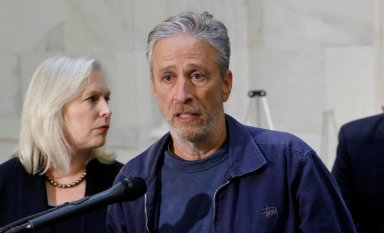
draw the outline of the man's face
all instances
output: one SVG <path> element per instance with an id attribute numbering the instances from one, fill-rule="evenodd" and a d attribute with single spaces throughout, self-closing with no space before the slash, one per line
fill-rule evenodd
<path id="1" fill-rule="evenodd" d="M 187 34 L 179 34 L 158 41 L 153 50 L 152 57 L 152 88 L 162 114 L 164 118 L 170 126 L 170 130 L 173 136 L 177 136 L 190 141 L 196 141 L 203 140 L 209 135 L 214 135 L 218 126 L 223 125 L 224 117 L 223 103 L 228 99 L 232 85 L 232 73 L 228 70 L 223 80 L 221 76 L 217 60 L 217 52 L 209 43 L 203 40 Z"/>

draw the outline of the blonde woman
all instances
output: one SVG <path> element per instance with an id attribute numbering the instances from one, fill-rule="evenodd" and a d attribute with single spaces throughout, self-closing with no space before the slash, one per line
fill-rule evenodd
<path id="1" fill-rule="evenodd" d="M 100 149 L 105 143 L 110 124 L 112 112 L 108 104 L 110 97 L 110 90 L 107 83 L 105 74 L 99 62 L 94 59 L 62 57 L 54 57 L 46 60 L 36 70 L 30 82 L 25 98 L 21 120 L 21 128 L 19 144 L 14 157 L 0 166 L 0 227 L 27 216 L 38 213 L 66 202 L 71 202 L 98 193 L 111 187 L 114 179 L 122 165 L 116 161 L 113 155 Z M 72 232 L 106 232 L 105 224 L 106 208 L 102 208 L 81 216 L 68 219 L 43 229 L 39 232 Z"/>

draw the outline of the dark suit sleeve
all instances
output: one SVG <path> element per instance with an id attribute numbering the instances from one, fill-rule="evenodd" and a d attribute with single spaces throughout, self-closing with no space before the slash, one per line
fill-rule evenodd
<path id="1" fill-rule="evenodd" d="M 335 178 L 340 188 L 342 195 L 347 206 L 350 211 L 356 226 L 357 231 L 361 233 L 365 232 L 361 227 L 359 223 L 360 221 L 358 205 L 357 192 L 354 183 L 355 183 L 352 168 L 350 156 L 348 149 L 348 143 L 346 131 L 345 127 L 342 127 L 339 132 L 336 159 L 332 170 L 332 174 Z"/>

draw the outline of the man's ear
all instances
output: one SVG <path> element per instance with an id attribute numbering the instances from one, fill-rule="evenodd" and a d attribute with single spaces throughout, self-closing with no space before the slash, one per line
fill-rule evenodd
<path id="1" fill-rule="evenodd" d="M 229 98 L 232 87 L 232 77 L 233 79 L 232 71 L 228 69 L 226 72 L 224 79 L 223 86 L 223 102 L 226 102 L 228 99 Z"/>
<path id="2" fill-rule="evenodd" d="M 150 76 L 151 82 L 151 86 L 152 92 L 154 96 L 157 96 L 157 94 L 155 86 L 154 78 L 152 74 Z"/>

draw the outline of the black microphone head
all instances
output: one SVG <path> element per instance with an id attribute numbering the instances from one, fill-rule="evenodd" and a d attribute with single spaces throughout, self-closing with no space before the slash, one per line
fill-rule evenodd
<path id="1" fill-rule="evenodd" d="M 125 201 L 131 201 L 136 199 L 142 196 L 146 193 L 147 189 L 147 187 L 145 181 L 140 177 L 130 177 L 128 178 L 123 179 L 125 180 L 120 181 L 125 184 L 126 188 L 125 189 Z"/>

